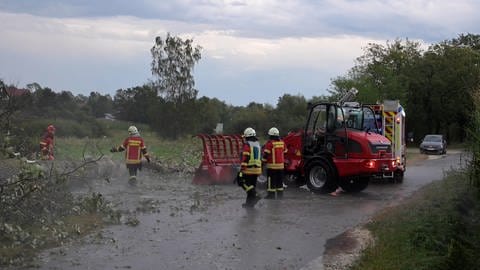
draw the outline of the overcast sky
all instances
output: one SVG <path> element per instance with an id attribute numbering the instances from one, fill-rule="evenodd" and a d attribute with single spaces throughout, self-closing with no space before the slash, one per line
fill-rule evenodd
<path id="1" fill-rule="evenodd" d="M 461 33 L 480 34 L 480 0 L 278 0 L 225 0 L 221 1 L 211 0 L 112 0 L 0 0 L 0 78 L 6 83 L 24 87 L 29 83 L 36 82 L 57 92 L 64 90 L 86 95 L 93 91 L 114 95 L 116 90 L 142 85 L 152 78 L 150 67 L 151 57 L 150 50 L 157 35 L 165 37 L 167 32 L 185 38 L 193 38 L 195 43 L 203 47 L 202 58 L 195 68 L 194 74 L 199 96 L 215 97 L 232 105 L 246 105 L 252 101 L 276 105 L 278 98 L 285 94 L 301 94 L 307 98 L 325 94 L 333 78 L 345 74 L 354 64 L 355 58 L 363 54 L 363 49 L 371 42 L 382 44 L 399 38 L 419 41 L 427 45 L 456 37 Z"/>

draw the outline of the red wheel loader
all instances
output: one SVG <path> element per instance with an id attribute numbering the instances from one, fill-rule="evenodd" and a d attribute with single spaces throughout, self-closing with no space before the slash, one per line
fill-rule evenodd
<path id="1" fill-rule="evenodd" d="M 360 106 L 356 104 L 320 103 L 310 106 L 308 119 L 304 130 L 290 133 L 284 138 L 287 147 L 285 171 L 289 179 L 294 179 L 300 184 L 306 184 L 310 190 L 317 193 L 332 192 L 339 186 L 344 190 L 350 192 L 357 192 L 366 188 L 371 177 L 381 177 L 388 175 L 397 170 L 397 162 L 392 156 L 391 142 L 385 137 L 375 132 L 368 124 L 374 122 L 375 116 L 373 110 L 367 106 Z"/>
<path id="2" fill-rule="evenodd" d="M 392 145 L 389 139 L 375 132 L 376 128 L 375 113 L 369 106 L 361 106 L 357 103 L 345 102 L 356 94 L 356 90 L 352 89 L 339 103 L 321 103 L 310 105 L 305 128 L 297 132 L 290 132 L 284 139 L 287 148 L 285 170 L 288 179 L 294 179 L 301 185 L 306 184 L 310 190 L 316 193 L 331 192 L 340 186 L 344 190 L 348 192 L 357 192 L 367 188 L 370 178 L 388 176 L 400 169 L 400 165 L 392 154 Z M 232 142 L 232 135 L 216 135 L 212 138 L 207 135 L 199 135 L 203 142 L 204 152 L 202 163 L 195 173 L 193 183 L 232 183 L 238 169 L 240 160 L 241 136 L 236 134 Z M 222 153 L 219 157 L 216 152 Z"/>

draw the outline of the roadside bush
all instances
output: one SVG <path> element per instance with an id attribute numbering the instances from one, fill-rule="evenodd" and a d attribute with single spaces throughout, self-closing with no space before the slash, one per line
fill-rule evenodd
<path id="1" fill-rule="evenodd" d="M 480 191 L 480 134 L 479 136 L 480 130 L 480 94 L 478 90 L 473 96 L 472 95 L 476 109 L 472 115 L 472 126 L 466 130 L 467 132 L 469 144 L 469 150 L 472 154 L 470 163 L 469 174 L 471 184 L 475 187 Z"/>
<path id="2" fill-rule="evenodd" d="M 78 121 L 76 120 L 59 118 L 55 119 L 47 119 L 32 118 L 28 119 L 24 119 L 21 123 L 18 128 L 27 136 L 40 139 L 44 132 L 46 128 L 49 124 L 53 124 L 57 128 L 56 135 L 62 137 L 75 137 L 79 138 L 88 137 L 92 137 L 94 138 L 104 136 L 106 132 L 104 127 L 100 122 L 93 118 L 90 118 L 84 121 Z"/>
<path id="3" fill-rule="evenodd" d="M 0 231 L 0 265 L 23 265 L 31 260 L 36 251 L 44 247 L 57 245 L 100 226 L 105 222 L 110 223 L 119 223 L 120 215 L 103 198 L 101 194 L 95 194 L 81 198 L 75 198 L 68 190 L 66 185 L 69 175 L 57 174 L 51 163 L 43 165 L 21 162 L 18 173 L 0 182 Z"/>
<path id="4" fill-rule="evenodd" d="M 480 208 L 478 202 L 478 192 L 470 188 L 468 176 L 464 171 L 452 173 L 443 181 L 432 184 L 423 188 L 413 197 L 407 203 L 379 215 L 368 226 L 375 236 L 375 245 L 366 249 L 361 258 L 352 269 L 358 270 L 363 269 L 373 270 L 378 269 L 433 269 L 437 270 L 458 269 L 478 269 L 480 262 L 478 255 L 480 251 Z"/>
<path id="5" fill-rule="evenodd" d="M 469 147 L 471 153 L 471 157 L 469 169 L 469 176 L 471 185 L 475 187 L 476 189 L 480 191 L 480 137 L 476 134 L 471 134 L 470 140 Z"/>

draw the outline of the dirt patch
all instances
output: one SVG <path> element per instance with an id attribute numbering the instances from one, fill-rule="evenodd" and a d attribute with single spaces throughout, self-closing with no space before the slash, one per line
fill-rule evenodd
<path id="1" fill-rule="evenodd" d="M 369 230 L 359 227 L 347 231 L 334 238 L 327 241 L 326 246 L 326 250 L 323 256 L 323 264 L 325 270 L 336 270 L 347 269 L 352 266 L 353 262 L 358 259 L 364 249 L 373 243 L 373 238 Z"/>

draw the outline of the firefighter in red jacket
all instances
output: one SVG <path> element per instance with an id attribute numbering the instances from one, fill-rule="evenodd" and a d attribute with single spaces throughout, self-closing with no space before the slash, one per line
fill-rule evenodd
<path id="1" fill-rule="evenodd" d="M 273 127 L 268 131 L 269 139 L 265 144 L 263 148 L 263 156 L 262 161 L 266 164 L 267 170 L 267 194 L 266 199 L 281 199 L 283 196 L 284 186 L 283 188 L 284 165 L 284 154 L 286 151 L 286 149 L 284 141 L 280 139 L 279 132 L 277 128 Z"/>
<path id="2" fill-rule="evenodd" d="M 117 147 L 112 147 L 111 152 L 119 152 L 126 151 L 125 156 L 126 167 L 129 171 L 129 182 L 135 182 L 138 170 L 140 170 L 142 165 L 141 163 L 142 155 L 150 162 L 150 158 L 148 153 L 143 139 L 140 135 L 138 129 L 134 126 L 130 126 L 128 129 L 129 137 L 127 137 L 121 145 Z"/>
<path id="3" fill-rule="evenodd" d="M 56 129 L 53 125 L 49 125 L 46 130 L 46 131 L 42 137 L 40 144 L 41 159 L 46 160 L 54 160 L 54 137 Z"/>
<path id="4" fill-rule="evenodd" d="M 261 148 L 257 138 L 256 137 L 256 133 L 254 129 L 249 127 L 250 128 L 245 129 L 244 134 L 245 141 L 242 149 L 241 162 L 241 169 L 237 177 L 237 181 L 238 185 L 244 189 L 247 194 L 246 201 L 242 206 L 248 208 L 252 208 L 260 200 L 260 196 L 256 194 L 256 189 L 257 177 L 262 173 L 261 152 Z"/>

